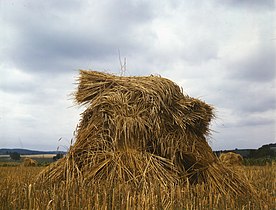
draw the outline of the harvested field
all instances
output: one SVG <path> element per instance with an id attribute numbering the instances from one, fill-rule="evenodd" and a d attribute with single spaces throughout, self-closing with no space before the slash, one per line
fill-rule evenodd
<path id="1" fill-rule="evenodd" d="M 67 190 L 69 186 L 64 185 L 64 188 L 57 188 L 54 186 L 46 186 L 42 188 L 32 184 L 35 181 L 36 177 L 44 168 L 40 167 L 0 167 L 0 209 L 70 209 L 150 209 L 184 209 L 188 210 L 197 209 L 246 209 L 250 210 L 265 209 L 270 210 L 276 208 L 276 173 L 276 164 L 264 166 L 234 166 L 234 170 L 243 170 L 248 177 L 248 181 L 252 183 L 260 195 L 266 202 L 255 202 L 251 200 L 244 200 L 241 198 L 233 199 L 230 195 L 226 194 L 215 193 L 211 191 L 206 191 L 204 185 L 189 185 L 189 183 L 182 187 L 177 186 L 169 191 L 165 191 L 157 185 L 152 186 L 148 193 L 132 194 L 130 189 L 125 185 L 116 186 L 113 191 L 103 191 L 99 192 L 97 188 L 98 184 L 89 186 L 83 185 L 75 185 L 71 192 Z"/>

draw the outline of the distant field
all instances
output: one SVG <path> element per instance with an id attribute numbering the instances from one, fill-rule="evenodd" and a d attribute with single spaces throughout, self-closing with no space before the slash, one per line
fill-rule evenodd
<path id="1" fill-rule="evenodd" d="M 27 157 L 32 158 L 52 158 L 57 154 L 36 154 L 32 155 L 20 155 L 22 159 L 23 158 Z M 9 155 L 0 155 L 0 158 L 8 158 L 11 156 Z"/>
<path id="2" fill-rule="evenodd" d="M 8 165 L 14 165 L 19 164 L 15 161 L 11 160 L 10 156 L 8 155 L 0 155 L 0 165 L 2 165 L 8 163 L 10 164 Z"/>
<path id="3" fill-rule="evenodd" d="M 36 154 L 32 155 L 20 155 L 21 159 L 20 161 L 11 160 L 10 155 L 0 155 L 0 166 L 9 166 L 20 165 L 24 158 L 31 158 L 35 160 L 41 165 L 49 164 L 49 163 L 53 162 L 53 157 L 57 154 Z"/>
<path id="4" fill-rule="evenodd" d="M 9 155 L 0 155 L 0 158 L 9 158 L 11 156 Z"/>
<path id="5" fill-rule="evenodd" d="M 24 157 L 33 158 L 52 158 L 57 154 L 37 154 L 33 155 L 21 155 L 21 158 L 26 158 Z"/>
<path id="6" fill-rule="evenodd" d="M 36 158 L 43 158 L 43 157 L 47 158 L 51 158 L 55 156 L 57 154 L 35 154 L 33 155 L 19 155 L 22 157 L 28 157 L 33 158 L 31 157 Z M 0 155 L 0 158 L 5 158 L 10 157 L 10 155 Z"/>

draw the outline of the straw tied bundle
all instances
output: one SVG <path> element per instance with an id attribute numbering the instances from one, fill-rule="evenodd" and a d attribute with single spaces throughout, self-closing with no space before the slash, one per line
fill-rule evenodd
<path id="1" fill-rule="evenodd" d="M 253 190 L 245 180 L 226 167 L 222 165 L 214 155 L 205 138 L 209 131 L 208 127 L 213 115 L 213 108 L 200 100 L 184 95 L 179 87 L 170 80 L 157 76 L 133 77 L 124 77 L 93 71 L 80 70 L 80 75 L 78 88 L 75 94 L 76 103 L 86 105 L 87 109 L 82 114 L 82 118 L 77 129 L 76 142 L 71 147 L 65 157 L 44 170 L 39 177 L 40 182 L 46 182 L 57 183 L 63 180 L 69 182 L 80 179 L 88 183 L 95 182 L 110 186 L 121 184 L 127 184 L 137 188 L 142 186 L 147 187 L 153 184 L 157 184 L 161 186 L 171 186 L 189 181 L 191 183 L 205 183 L 221 193 L 232 193 L 238 195 L 252 194 Z"/>
<path id="2" fill-rule="evenodd" d="M 222 153 L 219 157 L 220 160 L 225 164 L 230 166 L 239 165 L 243 165 L 243 158 L 240 154 L 232 153 L 234 152 L 230 152 L 226 153 Z"/>

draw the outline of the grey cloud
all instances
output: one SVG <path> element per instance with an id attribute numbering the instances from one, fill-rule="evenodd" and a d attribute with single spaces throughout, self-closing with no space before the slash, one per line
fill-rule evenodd
<path id="1" fill-rule="evenodd" d="M 45 71 L 58 73 L 59 70 L 63 72 L 66 68 L 73 64 L 74 60 L 81 59 L 79 60 L 98 59 L 104 59 L 113 53 L 114 49 L 107 43 L 100 43 L 97 39 L 93 40 L 86 37 L 82 37 L 81 34 L 58 34 L 54 32 L 56 31 L 51 31 L 51 33 L 43 34 L 38 36 L 34 33 L 27 33 L 23 42 L 18 44 L 15 48 L 11 50 L 12 57 L 14 62 L 22 68 L 28 71 L 35 71 L 33 72 Z M 64 64 L 64 61 L 69 62 Z"/>
<path id="2" fill-rule="evenodd" d="M 35 88 L 36 86 L 36 85 L 24 82 L 21 82 L 17 84 L 9 82 L 5 82 L 5 81 L 0 83 L 0 90 L 4 91 L 2 92 L 11 93 L 18 94 L 23 93 L 27 91 L 29 91 Z"/>
<path id="3" fill-rule="evenodd" d="M 105 4 L 106 7 L 102 8 L 104 9 L 104 15 L 109 16 L 119 25 L 115 25 L 115 27 L 119 27 L 123 34 L 124 32 L 124 28 L 129 26 L 132 23 L 142 23 L 146 21 L 152 20 L 154 16 L 154 9 L 150 3 L 142 1 L 128 1 L 117 0 L 113 1 L 108 1 L 108 4 Z"/>
<path id="4" fill-rule="evenodd" d="M 274 0 L 238 0 L 228 0 L 224 1 L 216 1 L 220 4 L 228 5 L 234 8 L 238 9 L 243 8 L 247 9 L 251 9 L 255 11 L 259 11 L 264 9 L 268 10 L 272 10 L 276 7 L 275 6 Z"/>
<path id="5" fill-rule="evenodd" d="M 0 68 L 1 73 L 0 84 L 0 91 L 2 91 L 5 93 L 11 93 L 20 95 L 25 92 L 28 91 L 33 90 L 36 86 L 37 85 L 36 80 L 34 76 L 23 72 L 17 69 L 15 69 L 7 65 L 1 65 Z"/>
<path id="6" fill-rule="evenodd" d="M 268 110 L 275 110 L 276 106 L 276 101 L 275 97 L 265 96 L 261 95 L 263 96 L 248 98 L 250 97 L 246 97 L 241 103 L 239 107 L 240 109 L 241 110 L 246 113 L 259 112 L 264 112 Z"/>
<path id="7" fill-rule="evenodd" d="M 150 5 L 133 1 L 111 1 L 110 4 L 99 4 L 103 7 L 98 9 L 95 14 L 89 14 L 82 19 L 74 19 L 74 14 L 70 21 L 70 15 L 63 10 L 55 13 L 51 15 L 47 14 L 47 10 L 39 11 L 27 7 L 21 12 L 11 17 L 7 17 L 11 24 L 18 33 L 17 39 L 13 40 L 13 44 L 8 47 L 6 56 L 21 68 L 30 71 L 36 72 L 51 71 L 57 73 L 69 68 L 77 60 L 87 61 L 100 60 L 105 60 L 117 54 L 117 48 L 123 49 L 125 53 L 130 53 L 133 49 L 140 51 L 147 46 L 144 44 L 146 37 L 142 38 L 143 32 L 137 30 L 141 24 L 153 18 Z M 77 8 L 81 13 L 83 8 Z M 91 11 L 93 11 L 93 5 L 91 5 Z"/>
<path id="8" fill-rule="evenodd" d="M 275 87 L 270 87 L 270 84 L 253 83 L 253 84 L 249 82 L 243 81 L 228 80 L 222 79 L 221 84 L 219 88 L 214 87 L 210 90 L 214 92 L 212 100 L 212 103 L 217 104 L 221 107 L 233 109 L 236 112 L 240 114 L 243 113 L 258 113 L 264 112 L 270 110 L 275 110 L 276 106 Z M 220 88 L 222 91 L 216 91 Z"/>
<path id="9" fill-rule="evenodd" d="M 246 148 L 258 148 L 264 144 L 270 143 L 274 141 L 275 137 L 275 130 L 273 133 L 273 124 L 265 126 L 260 126 L 252 128 L 251 126 L 245 126 L 241 128 L 233 127 L 226 127 L 222 129 L 220 129 L 220 132 L 214 133 L 213 137 L 212 141 L 216 144 L 212 148 L 216 150 L 221 149 L 225 149 Z"/>
<path id="10" fill-rule="evenodd" d="M 202 40 L 197 42 L 196 42 L 187 48 L 184 49 L 186 50 L 182 52 L 181 58 L 191 64 L 197 64 L 197 65 L 201 63 L 207 62 L 213 59 L 217 59 L 218 57 L 218 44 L 210 40 Z"/>
<path id="11" fill-rule="evenodd" d="M 257 137 L 251 135 L 251 130 L 257 130 L 261 126 L 270 127 L 276 124 L 273 120 L 276 101 L 274 93 L 276 87 L 272 84 L 275 80 L 273 57 L 275 53 L 273 47 L 263 46 L 262 38 L 269 30 L 269 25 L 265 21 L 256 22 L 256 30 L 260 30 L 260 46 L 249 55 L 244 56 L 246 50 L 240 49 L 240 59 L 230 61 L 218 55 L 226 49 L 223 43 L 238 44 L 243 38 L 228 36 L 248 22 L 236 20 L 244 11 L 238 11 L 234 8 L 251 8 L 245 3 L 231 2 L 227 4 L 227 15 L 225 9 L 211 3 L 204 4 L 194 1 L 190 3 L 182 1 L 175 1 L 171 4 L 158 2 L 113 0 L 107 1 L 70 1 L 64 0 L 56 1 L 52 0 L 46 1 L 39 0 L 34 2 L 30 1 L 22 1 L 1 10 L 2 25 L 8 29 L 5 38 L 5 33 L 1 34 L 1 49 L 5 49 L 0 56 L 1 62 L 27 74 L 26 80 L 19 80 L 6 76 L 7 80 L 0 84 L 0 94 L 6 95 L 9 100 L 3 107 L 2 112 L 14 114 L 14 118 L 5 120 L 6 126 L 4 130 L 7 139 L 17 141 L 19 135 L 24 140 L 33 142 L 27 146 L 40 145 L 34 141 L 39 138 L 48 144 L 56 144 L 59 137 L 70 136 L 74 129 L 79 117 L 75 107 L 67 109 L 73 105 L 69 95 L 75 89 L 74 78 L 78 76 L 76 69 L 90 67 L 96 70 L 105 70 L 109 72 L 114 72 L 114 67 L 119 69 L 118 54 L 119 47 L 122 58 L 127 57 L 127 70 L 126 75 L 138 75 L 155 73 L 179 82 L 185 81 L 184 91 L 218 107 L 218 118 L 224 118 L 220 114 L 220 109 L 230 110 L 230 120 L 228 111 L 224 121 L 229 133 L 223 133 L 219 138 L 227 138 L 231 143 L 227 145 L 239 147 L 240 143 L 231 139 L 254 138 L 256 143 L 260 143 L 262 135 L 271 134 L 272 129 L 268 129 L 263 133 L 259 132 Z M 263 9 L 268 7 L 259 6 L 263 13 L 256 14 L 248 10 L 254 21 L 263 14 L 266 21 L 272 15 Z M 159 29 L 165 26 L 173 26 L 168 28 L 168 40 L 165 35 L 161 40 L 157 35 Z M 238 26 L 233 28 L 223 24 L 225 16 Z M 16 134 L 11 133 L 14 127 L 20 128 Z M 246 128 L 247 132 L 240 131 L 239 127 Z M 18 109 L 11 109 L 10 103 L 14 105 Z M 248 44 L 255 45 L 254 40 Z M 244 139 L 243 144 L 249 145 Z M 255 5 L 259 3 L 252 1 Z"/>
<path id="12" fill-rule="evenodd" d="M 276 123 L 275 118 L 276 116 L 271 116 L 271 113 L 266 113 L 266 112 L 255 114 L 257 113 L 248 113 L 242 112 L 244 113 L 239 112 L 235 112 L 235 110 L 232 110 L 230 114 L 231 114 L 231 117 L 236 120 L 228 121 L 225 118 L 224 120 L 223 127 L 227 128 L 234 127 L 239 128 L 246 127 L 250 127 L 263 126 L 272 125 Z"/>
<path id="13" fill-rule="evenodd" d="M 255 52 L 254 51 L 251 55 L 247 55 L 246 57 L 228 64 L 228 75 L 234 79 L 238 79 L 251 81 L 256 82 L 267 82 L 272 80 L 275 79 L 276 73 L 275 68 L 276 70 L 276 59 L 275 61 L 276 55 L 275 50 L 272 45 L 271 47 L 264 47 Z"/>
<path id="14" fill-rule="evenodd" d="M 251 117 L 249 116 L 244 118 L 234 125 L 237 127 L 248 126 L 259 126 L 275 124 L 275 120 L 274 119 L 270 119 L 259 117 Z"/>
<path id="15" fill-rule="evenodd" d="M 36 84 L 35 83 L 28 80 L 21 80 L 17 78 L 16 79 L 17 75 L 11 75 L 15 77 L 14 79 L 8 78 L 10 79 L 6 79 L 5 76 L 1 79 L 0 80 L 0 91 L 2 91 L 6 93 L 21 94 L 27 91 L 33 90 L 36 86 Z"/>

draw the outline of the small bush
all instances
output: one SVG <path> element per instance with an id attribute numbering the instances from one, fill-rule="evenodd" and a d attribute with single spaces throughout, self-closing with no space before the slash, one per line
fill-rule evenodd
<path id="1" fill-rule="evenodd" d="M 60 153 L 57 154 L 53 157 L 53 161 L 57 161 L 59 159 L 63 158 L 64 155 Z"/>
<path id="2" fill-rule="evenodd" d="M 12 160 L 16 160 L 17 161 L 21 159 L 20 154 L 16 152 L 12 152 L 14 153 L 10 153 L 10 157 Z"/>

